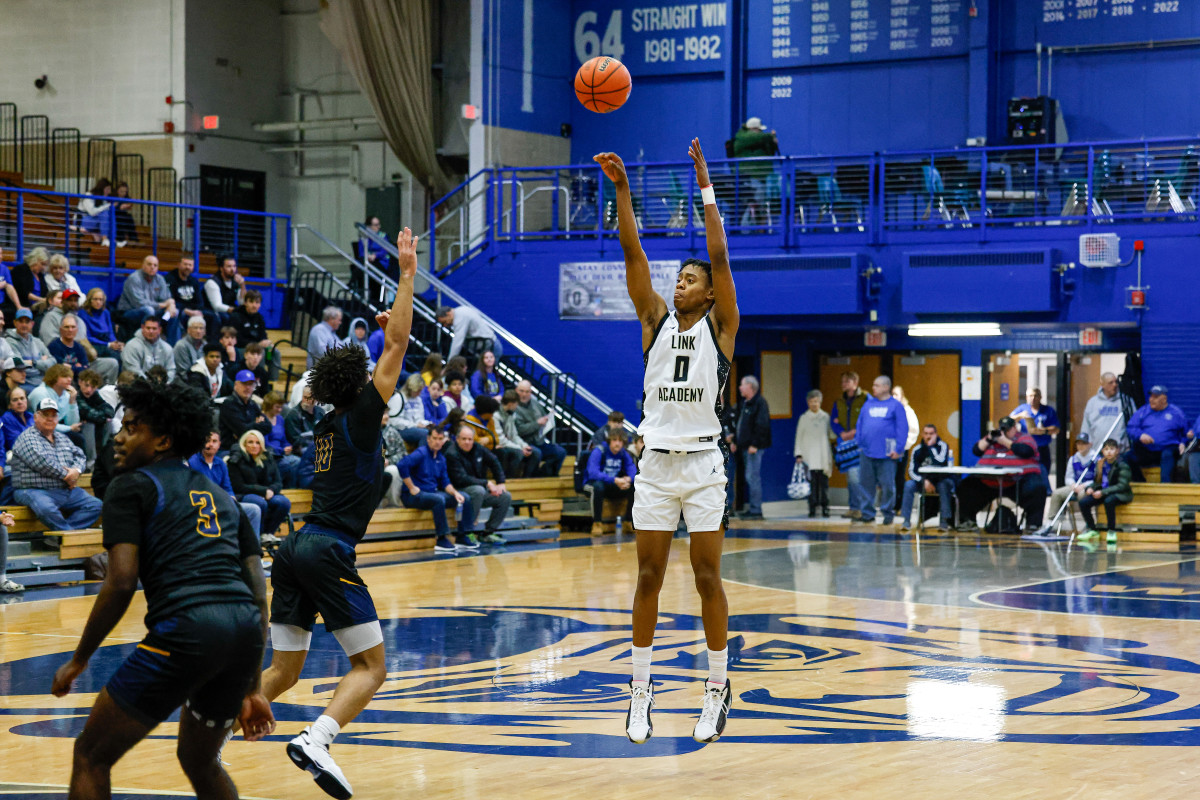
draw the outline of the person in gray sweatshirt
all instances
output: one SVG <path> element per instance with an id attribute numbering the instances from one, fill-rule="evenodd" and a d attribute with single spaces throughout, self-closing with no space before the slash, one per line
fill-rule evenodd
<path id="1" fill-rule="evenodd" d="M 1128 452 L 1130 445 L 1126 429 L 1127 418 L 1125 414 L 1117 376 L 1110 372 L 1101 375 L 1101 385 L 1095 396 L 1090 397 L 1086 405 L 1080 431 L 1086 433 L 1092 442 L 1104 442 L 1108 437 L 1118 442 L 1122 453 Z M 1110 430 L 1116 420 L 1116 427 Z"/>
<path id="2" fill-rule="evenodd" d="M 176 373 L 176 365 L 172 348 L 162 337 L 162 321 L 156 316 L 147 316 L 142 322 L 141 328 L 127 344 L 122 355 L 123 368 L 143 378 L 150 368 L 157 365 L 163 367 L 167 372 L 169 382 L 173 381 Z"/>
<path id="3" fill-rule="evenodd" d="M 31 310 L 22 308 L 15 312 L 14 328 L 8 330 L 5 334 L 6 341 L 15 356 L 23 358 L 27 363 L 25 388 L 28 393 L 41 384 L 44 372 L 57 362 L 50 354 L 46 344 L 33 335 L 33 320 Z"/>

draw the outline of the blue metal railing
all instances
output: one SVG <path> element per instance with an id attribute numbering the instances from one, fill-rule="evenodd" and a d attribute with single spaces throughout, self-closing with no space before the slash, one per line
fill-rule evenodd
<path id="1" fill-rule="evenodd" d="M 992 230 L 1025 226 L 1081 226 L 1083 230 L 1128 222 L 1196 222 L 1200 183 L 1200 138 L 1183 138 L 1026 146 L 974 148 L 836 156 L 800 156 L 710 161 L 710 174 L 730 236 L 759 236 L 764 247 L 797 247 L 816 234 L 836 234 L 841 241 L 883 245 L 893 233 L 952 229 L 969 232 L 984 241 Z M 434 274 L 445 275 L 477 253 L 493 244 L 543 240 L 592 240 L 602 252 L 616 236 L 616 212 L 613 188 L 595 163 L 538 167 L 484 169 L 434 204 L 430 211 L 431 267 Z M 703 246 L 703 217 L 691 162 L 627 163 L 635 212 L 643 236 L 684 237 L 689 247 Z"/>
<path id="2" fill-rule="evenodd" d="M 136 233 L 147 237 L 131 244 L 127 250 L 94 242 L 94 236 L 104 237 L 115 245 L 119 229 L 117 204 L 113 203 L 98 216 L 98 223 L 87 221 L 77 205 L 86 195 L 0 186 L 0 245 L 20 256 L 36 246 L 62 253 L 80 267 L 105 267 L 110 271 L 128 260 L 124 253 L 139 261 L 146 251 L 168 261 L 184 253 L 196 256 L 206 253 L 234 256 L 250 275 L 272 284 L 285 284 L 289 267 L 291 217 L 283 214 L 215 208 L 192 203 L 157 202 L 123 197 L 120 202 L 133 204 L 133 219 L 146 229 Z"/>

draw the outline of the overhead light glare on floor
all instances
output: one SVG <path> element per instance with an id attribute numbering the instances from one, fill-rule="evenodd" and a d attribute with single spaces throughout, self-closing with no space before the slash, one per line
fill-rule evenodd
<path id="1" fill-rule="evenodd" d="M 908 336 L 932 337 L 1001 336 L 1002 331 L 999 323 L 989 322 L 982 323 L 925 323 L 913 324 L 908 327 Z"/>

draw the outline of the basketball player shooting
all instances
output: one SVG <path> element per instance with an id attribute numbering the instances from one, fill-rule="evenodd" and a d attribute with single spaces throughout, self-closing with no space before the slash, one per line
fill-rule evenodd
<path id="1" fill-rule="evenodd" d="M 739 317 L 726 239 L 699 139 L 693 139 L 689 149 L 704 204 L 708 261 L 692 258 L 685 260 L 676 278 L 673 312 L 653 289 L 648 261 L 639 240 L 627 176 L 622 160 L 613 152 L 593 157 L 616 188 L 620 242 L 624 253 L 628 291 L 641 324 L 645 367 L 643 417 L 638 431 L 645 442 L 633 512 L 639 571 L 633 606 L 633 672 L 626 732 L 632 743 L 643 743 L 652 736 L 653 685 L 650 669 L 659 597 L 675 529 L 682 511 L 690 537 L 690 558 L 701 605 L 709 669 L 700 716 L 692 735 L 697 742 L 716 742 L 724 728 L 733 695 L 726 675 L 728 607 L 719 571 L 726 520 L 726 478 L 720 419 Z"/>

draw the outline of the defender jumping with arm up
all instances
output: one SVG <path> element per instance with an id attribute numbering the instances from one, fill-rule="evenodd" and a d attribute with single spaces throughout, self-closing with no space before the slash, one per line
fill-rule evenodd
<path id="1" fill-rule="evenodd" d="M 676 279 L 673 312 L 652 287 L 648 261 L 638 237 L 627 175 L 622 160 L 612 152 L 593 157 L 616 187 L 620 240 L 626 263 L 627 287 L 641 324 L 645 367 L 643 418 L 638 430 L 645 442 L 633 512 L 639 568 L 633 607 L 633 672 L 626 730 L 629 740 L 640 744 L 652 736 L 650 711 L 654 704 L 650 665 L 660 592 L 676 524 L 682 511 L 690 536 L 690 557 L 702 609 L 709 667 L 701 713 L 693 735 L 698 742 L 715 742 L 722 733 L 733 695 L 726 675 L 728 609 L 719 571 L 726 518 L 726 478 L 720 419 L 739 317 L 725 236 L 699 140 L 694 138 L 689 149 L 704 202 L 708 262 L 693 257 L 684 261 Z"/>

